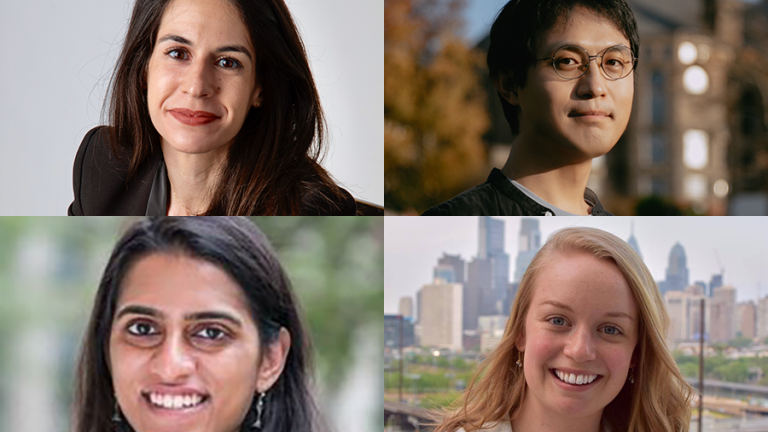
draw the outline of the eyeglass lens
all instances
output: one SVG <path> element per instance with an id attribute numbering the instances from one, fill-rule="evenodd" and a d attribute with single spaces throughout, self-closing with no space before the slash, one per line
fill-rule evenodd
<path id="1" fill-rule="evenodd" d="M 577 78 L 585 74 L 589 65 L 590 59 L 588 54 L 583 48 L 576 46 L 566 46 L 559 49 L 554 56 L 553 64 L 556 71 L 561 77 L 569 79 Z M 623 78 L 629 74 L 633 68 L 632 52 L 627 47 L 611 47 L 598 57 L 598 62 L 607 76 L 613 79 L 618 79 Z"/>

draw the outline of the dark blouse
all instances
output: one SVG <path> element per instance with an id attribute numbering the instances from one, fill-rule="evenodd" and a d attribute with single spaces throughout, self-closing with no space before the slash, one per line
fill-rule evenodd
<path id="1" fill-rule="evenodd" d="M 112 154 L 107 137 L 108 129 L 103 125 L 90 130 L 85 136 L 78 150 L 73 167 L 73 180 L 74 200 L 68 210 L 68 215 L 144 215 L 149 216 L 166 215 L 170 192 L 170 184 L 161 152 L 156 152 L 141 165 L 132 179 L 126 183 L 128 165 L 126 160 L 119 160 Z M 342 188 L 342 196 L 336 203 L 307 196 L 302 200 L 301 215 L 356 215 L 356 202 L 350 193 Z"/>

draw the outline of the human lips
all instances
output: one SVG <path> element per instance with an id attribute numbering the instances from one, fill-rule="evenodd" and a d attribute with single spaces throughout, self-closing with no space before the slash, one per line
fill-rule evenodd
<path id="1" fill-rule="evenodd" d="M 581 118 L 579 117 L 588 118 L 592 118 L 596 119 L 603 118 L 612 118 L 612 114 L 608 113 L 607 111 L 597 110 L 582 110 L 576 109 L 569 112 L 568 117 L 572 117 Z"/>
<path id="2" fill-rule="evenodd" d="M 207 403 L 210 399 L 210 395 L 204 391 L 188 387 L 171 388 L 153 388 L 142 391 L 141 396 L 149 405 L 154 410 L 168 413 L 171 412 L 188 412 L 196 409 Z"/>
<path id="3" fill-rule="evenodd" d="M 571 388 L 585 389 L 592 386 L 603 377 L 602 375 L 585 371 L 569 369 L 553 368 L 550 371 L 557 381 L 564 386 Z"/>
<path id="4" fill-rule="evenodd" d="M 175 108 L 168 110 L 171 115 L 183 124 L 195 126 L 208 124 L 219 119 L 221 117 L 211 112 L 203 111 L 195 111 L 184 108 Z"/>

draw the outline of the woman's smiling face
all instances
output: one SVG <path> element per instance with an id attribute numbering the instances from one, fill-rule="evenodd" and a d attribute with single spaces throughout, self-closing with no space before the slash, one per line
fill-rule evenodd
<path id="1" fill-rule="evenodd" d="M 162 138 L 164 148 L 168 145 L 176 151 L 195 154 L 226 150 L 242 126 L 251 106 L 258 106 L 261 89 L 256 83 L 255 52 L 246 27 L 237 9 L 227 0 L 171 0 L 163 14 L 147 69 L 147 98 L 149 113 L 153 124 Z"/>
<path id="2" fill-rule="evenodd" d="M 534 282 L 534 294 L 526 317 L 524 335 L 518 341 L 517 346 L 524 356 L 524 373 L 528 391 L 523 404 L 534 411 L 573 419 L 601 415 L 603 410 L 619 393 L 627 380 L 629 368 L 633 365 L 633 355 L 638 339 L 638 312 L 634 298 L 626 279 L 612 260 L 599 259 L 585 252 L 553 252 Z"/>
<path id="3" fill-rule="evenodd" d="M 124 415 L 137 432 L 187 431 L 230 432 L 238 429 L 257 391 L 268 388 L 276 378 L 258 367 L 260 362 L 259 335 L 241 288 L 226 272 L 214 264 L 182 254 L 155 253 L 141 259 L 132 266 L 123 280 L 109 342 L 109 357 L 116 397 Z"/>

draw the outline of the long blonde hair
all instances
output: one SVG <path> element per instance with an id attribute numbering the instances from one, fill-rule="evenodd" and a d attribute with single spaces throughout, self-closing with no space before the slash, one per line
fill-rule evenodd
<path id="1" fill-rule="evenodd" d="M 625 276 L 639 310 L 640 320 L 637 345 L 634 353 L 637 363 L 634 373 L 635 384 L 626 383 L 617 396 L 604 408 L 602 422 L 616 432 L 688 432 L 693 390 L 682 375 L 666 346 L 665 341 L 669 320 L 661 295 L 650 272 L 638 255 L 628 244 L 612 234 L 593 228 L 566 228 L 555 233 L 535 256 L 523 277 L 501 342 L 496 348 L 480 365 L 467 389 L 449 412 L 444 412 L 434 432 L 453 432 L 463 427 L 467 431 L 482 429 L 483 425 L 515 418 L 521 407 L 527 389 L 522 369 L 514 366 L 519 354 L 515 343 L 524 331 L 524 323 L 532 298 L 536 278 L 556 252 L 587 252 L 598 258 L 611 260 Z"/>

